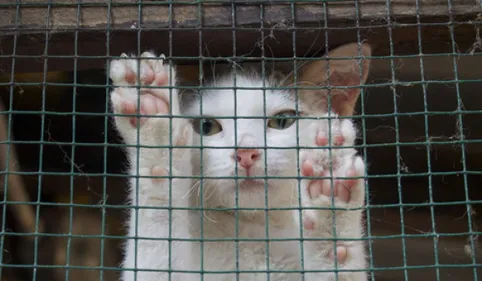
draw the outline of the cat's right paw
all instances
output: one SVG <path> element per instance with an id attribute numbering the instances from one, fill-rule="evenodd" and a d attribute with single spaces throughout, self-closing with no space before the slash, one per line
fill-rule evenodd
<path id="1" fill-rule="evenodd" d="M 137 165 L 142 166 L 139 170 L 140 175 L 165 176 L 181 170 L 186 167 L 185 163 L 189 157 L 189 150 L 183 149 L 162 149 L 168 146 L 191 146 L 192 129 L 186 119 L 175 117 L 180 115 L 178 96 L 177 90 L 168 88 L 176 84 L 175 69 L 164 63 L 164 55 L 157 57 L 152 53 L 144 52 L 140 58 L 130 57 L 122 53 L 122 58 L 114 60 L 110 63 L 110 76 L 114 89 L 111 94 L 112 107 L 115 114 L 115 124 L 126 145 L 142 145 L 142 149 L 131 151 L 131 156 L 140 155 Z M 174 160 L 171 164 L 169 161 L 171 154 Z"/>
<path id="2" fill-rule="evenodd" d="M 179 106 L 177 98 L 177 92 L 174 88 L 172 91 L 165 86 L 170 86 L 170 70 L 168 66 L 164 64 L 163 55 L 157 57 L 151 53 L 144 52 L 139 60 L 122 53 L 122 59 L 113 60 L 110 65 L 110 71 L 109 75 L 113 83 L 114 89 L 111 94 L 111 98 L 113 109 L 115 114 L 133 115 L 131 116 L 116 116 L 116 124 L 120 131 L 127 131 L 138 126 L 144 126 L 146 122 L 153 123 L 160 123 L 169 121 L 168 115 L 179 115 Z M 175 73 L 173 69 L 172 85 L 175 83 Z"/>

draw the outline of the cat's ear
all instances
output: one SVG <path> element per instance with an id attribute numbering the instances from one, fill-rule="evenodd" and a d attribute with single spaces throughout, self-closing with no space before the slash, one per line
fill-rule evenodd
<path id="1" fill-rule="evenodd" d="M 352 88 L 311 89 L 302 89 L 299 94 L 300 99 L 306 104 L 317 107 L 316 110 L 328 110 L 329 99 L 331 96 L 331 110 L 341 116 L 349 116 L 353 114 L 356 103 L 360 94 L 360 87 L 356 87 L 364 84 L 368 76 L 370 64 L 370 59 L 360 59 L 359 57 L 371 57 L 371 47 L 366 44 L 351 43 L 339 47 L 331 51 L 321 60 L 312 62 L 301 68 L 300 79 L 298 80 L 302 86 L 356 86 Z"/>

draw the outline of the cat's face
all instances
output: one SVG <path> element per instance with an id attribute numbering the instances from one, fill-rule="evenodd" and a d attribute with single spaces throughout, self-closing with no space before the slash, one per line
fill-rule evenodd
<path id="1" fill-rule="evenodd" d="M 204 120 L 193 121 L 193 127 L 195 131 L 194 144 L 203 146 L 202 152 L 197 148 L 193 150 L 193 165 L 195 174 L 202 174 L 206 178 L 203 183 L 203 191 L 205 203 L 210 206 L 257 208 L 262 208 L 266 206 L 266 194 L 269 206 L 288 205 L 295 195 L 296 180 L 275 179 L 271 177 L 297 177 L 297 135 L 303 136 L 297 133 L 297 123 L 295 117 L 297 113 L 293 95 L 279 90 L 265 90 L 265 96 L 259 88 L 264 86 L 262 82 L 244 77 L 237 77 L 237 84 L 258 89 L 237 89 L 235 98 L 234 90 L 210 90 L 202 96 L 202 115 Z M 200 102 L 196 102 L 191 105 L 186 114 L 199 115 Z M 226 80 L 217 83 L 218 86 L 227 87 L 232 86 L 232 82 Z M 250 177 L 250 179 L 238 178 L 236 183 L 236 165 L 238 177 Z M 268 179 L 256 179 L 256 177 L 268 177 Z M 236 121 L 232 116 L 237 116 Z"/>
<path id="2" fill-rule="evenodd" d="M 351 116 L 360 92 L 360 88 L 345 88 L 348 86 L 358 86 L 364 84 L 369 73 L 370 59 L 359 60 L 352 57 L 362 56 L 367 57 L 371 56 L 371 49 L 368 45 L 347 44 L 330 51 L 327 57 L 344 58 L 343 60 L 317 60 L 300 66 L 297 79 L 292 75 L 286 76 L 283 80 L 287 85 L 297 81 L 298 86 L 345 86 L 329 91 L 322 87 L 314 89 L 301 89 L 298 94 L 298 109 L 294 93 L 267 89 L 263 92 L 262 87 L 274 86 L 259 79 L 237 75 L 236 80 L 237 91 L 232 90 L 234 79 L 230 76 L 216 81 L 215 85 L 226 89 L 209 90 L 202 95 L 202 104 L 199 100 L 188 103 L 184 114 L 204 117 L 204 121 L 193 122 L 195 130 L 194 144 L 203 148 L 193 150 L 193 163 L 194 173 L 205 177 L 200 195 L 206 206 L 213 207 L 244 208 L 289 207 L 296 200 L 298 182 L 294 177 L 298 176 L 298 154 L 297 145 L 301 142 L 306 143 L 306 132 L 299 126 L 302 122 L 296 122 L 290 117 L 301 112 L 309 116 L 320 116 L 328 111 L 328 98 L 331 99 L 331 110 L 341 116 Z M 248 180 L 239 178 L 235 180 L 236 176 L 268 177 L 267 180 L 252 178 Z M 276 179 L 272 177 L 290 177 L 293 179 Z M 284 116 L 282 120 L 274 118 Z"/>

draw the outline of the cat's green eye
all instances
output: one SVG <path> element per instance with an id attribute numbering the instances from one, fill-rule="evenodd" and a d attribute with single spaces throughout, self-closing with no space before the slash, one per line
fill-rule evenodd
<path id="1" fill-rule="evenodd" d="M 199 134 L 201 134 L 204 136 L 209 136 L 214 135 L 222 131 L 222 127 L 221 126 L 215 119 L 207 118 L 205 119 L 194 119 L 192 122 L 194 131 Z"/>
<path id="2" fill-rule="evenodd" d="M 296 112 L 292 110 L 287 111 L 281 112 L 273 116 L 277 118 L 275 118 L 269 119 L 267 125 L 268 127 L 280 130 L 286 129 L 290 127 L 295 121 L 297 119 L 293 118 L 290 118 L 296 116 Z"/>

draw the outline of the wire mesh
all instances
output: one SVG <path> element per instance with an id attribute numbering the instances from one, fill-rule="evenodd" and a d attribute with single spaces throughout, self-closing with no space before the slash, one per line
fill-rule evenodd
<path id="1" fill-rule="evenodd" d="M 220 148 L 205 143 L 202 136 L 198 145 L 184 146 L 200 152 L 200 175 L 169 176 L 169 205 L 141 206 L 138 201 L 128 202 L 129 183 L 137 193 L 147 177 L 140 168 L 141 152 L 150 150 L 137 129 L 136 145 L 127 144 L 116 129 L 111 100 L 110 62 L 124 52 L 139 58 L 144 51 L 152 50 L 177 66 L 176 72 L 183 83 L 168 88 L 171 100 L 175 90 L 189 92 L 229 91 L 234 97 L 234 116 L 210 116 L 221 122 L 233 121 L 233 131 L 238 132 L 244 119 L 271 120 L 267 96 L 273 91 L 294 92 L 313 90 L 344 91 L 359 89 L 360 93 L 352 119 L 360 133 L 354 148 L 362 155 L 367 170 L 363 211 L 365 236 L 338 238 L 336 224 L 341 219 L 333 206 L 328 210 L 334 214 L 333 237 L 323 239 L 333 242 L 334 252 L 343 241 L 362 241 L 366 244 L 367 280 L 480 280 L 482 257 L 479 244 L 481 163 L 480 159 L 481 131 L 478 127 L 482 109 L 478 93 L 482 80 L 480 31 L 482 2 L 461 0 L 339 1 L 335 0 L 305 1 L 137 1 L 9 0 L 0 3 L 0 91 L 2 98 L 1 156 L 3 183 L 0 273 L 2 280 L 116 280 L 123 271 L 144 272 L 168 272 L 167 280 L 175 280 L 175 274 L 189 272 L 201 280 L 216 280 L 225 274 L 225 280 L 245 280 L 248 273 L 257 273 L 265 280 L 278 280 L 277 273 L 301 273 L 294 280 L 308 280 L 305 251 L 311 251 L 303 226 L 295 237 L 281 237 L 266 225 L 262 238 L 247 238 L 240 234 L 240 211 L 252 209 L 239 206 L 239 181 L 248 177 L 239 175 L 240 167 L 235 160 L 232 176 L 213 176 L 204 173 L 207 163 L 203 152 Z M 337 47 L 350 42 L 371 44 L 373 53 L 361 60 L 353 57 L 331 58 L 333 62 L 352 60 L 371 62 L 369 78 L 364 85 L 300 85 L 301 64 L 319 62 L 322 56 Z M 121 264 L 126 243 L 130 240 L 168 241 L 168 249 L 159 253 L 160 257 L 175 257 L 180 242 L 199 243 L 199 264 L 186 270 L 175 267 L 170 258 L 167 269 L 139 269 L 135 266 L 147 256 L 135 256 L 132 267 Z M 235 179 L 235 208 L 206 206 L 202 199 L 199 206 L 173 206 L 174 184 L 179 178 L 201 183 L 196 188 L 201 195 L 210 190 L 203 181 Z M 126 215 L 132 209 L 137 222 L 141 212 L 169 211 L 168 236 L 146 238 L 139 234 L 127 235 L 126 225 L 135 218 Z M 297 176 L 269 176 L 269 159 L 264 156 L 263 174 L 258 179 L 297 180 L 297 206 L 269 207 L 268 184 L 263 185 L 263 219 L 268 220 L 277 211 L 295 210 L 302 221 L 302 164 L 297 157 Z M 248 148 L 258 149 L 267 155 L 274 149 L 304 150 L 301 121 L 320 116 L 296 116 L 296 146 L 269 147 L 268 131 L 264 130 L 259 146 L 242 147 L 238 135 L 234 134 L 233 145 L 222 147 L 223 151 Z M 204 214 L 211 212 L 234 212 L 234 237 L 204 237 L 212 226 Z M 177 237 L 173 214 L 187 209 L 199 215 L 199 237 Z M 207 261 L 212 255 L 209 244 L 234 243 L 234 266 L 217 271 Z M 259 116 L 245 116 L 237 110 L 251 105 L 238 103 L 238 96 L 247 91 L 262 91 L 264 112 Z M 279 243 L 297 242 L 297 269 L 280 268 L 274 251 Z M 249 243 L 258 243 L 264 254 L 255 268 L 245 268 L 242 248 Z M 294 80 L 289 86 L 269 85 L 265 79 L 271 70 L 278 68 L 293 73 Z M 255 67 L 262 82 L 256 87 L 237 84 L 244 79 L 239 71 Z M 233 69 L 233 87 L 208 84 L 206 80 Z M 169 127 L 174 129 L 175 117 L 191 120 L 201 117 L 209 100 L 202 95 L 198 114 L 177 116 L 171 111 Z M 346 280 L 343 272 L 353 272 L 334 258 L 333 280 Z M 181 148 L 171 134 L 168 143 L 155 149 L 170 151 Z M 178 160 L 169 152 L 169 168 Z M 125 156 L 128 151 L 137 151 L 135 159 Z M 129 163 L 137 169 L 129 175 Z M 297 113 L 299 97 L 294 95 Z M 334 100 L 327 98 L 328 108 Z"/>

